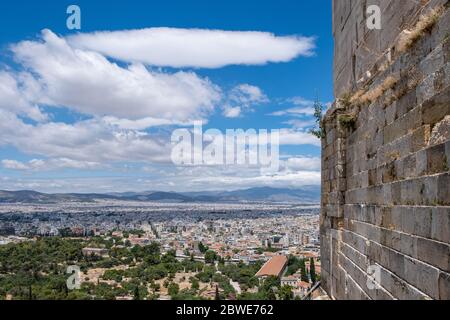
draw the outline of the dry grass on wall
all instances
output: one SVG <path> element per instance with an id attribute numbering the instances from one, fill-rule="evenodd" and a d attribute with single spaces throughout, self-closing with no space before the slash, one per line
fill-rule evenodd
<path id="1" fill-rule="evenodd" d="M 366 91 L 360 90 L 353 95 L 350 99 L 350 103 L 353 105 L 362 105 L 376 101 L 379 98 L 386 92 L 391 89 L 396 85 L 399 80 L 399 75 L 394 76 L 390 75 L 381 84 L 373 89 L 370 89 Z"/>
<path id="2" fill-rule="evenodd" d="M 408 50 L 411 46 L 427 32 L 429 32 L 439 19 L 439 17 L 443 14 L 445 10 L 445 6 L 440 6 L 431 10 L 426 14 L 421 16 L 418 22 L 413 29 L 409 30 L 404 30 L 398 42 L 397 49 L 398 53 L 403 53 Z"/>

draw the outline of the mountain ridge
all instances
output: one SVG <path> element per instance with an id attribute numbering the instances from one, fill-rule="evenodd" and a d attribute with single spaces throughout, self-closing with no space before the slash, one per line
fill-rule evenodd
<path id="1" fill-rule="evenodd" d="M 143 202 L 178 202 L 182 203 L 211 202 L 290 202 L 310 204 L 316 204 L 320 202 L 320 186 L 304 186 L 306 187 L 292 189 L 288 188 L 257 187 L 230 191 L 210 191 L 188 192 L 173 192 L 155 191 L 133 192 L 97 193 L 45 193 L 32 190 L 20 190 L 14 191 L 0 190 L 0 203 L 47 203 L 70 202 L 92 202 L 100 200 L 138 201 Z"/>

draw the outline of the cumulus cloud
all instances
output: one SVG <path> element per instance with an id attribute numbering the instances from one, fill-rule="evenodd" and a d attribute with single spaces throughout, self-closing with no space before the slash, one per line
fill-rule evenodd
<path id="1" fill-rule="evenodd" d="M 252 111 L 252 107 L 269 102 L 268 98 L 259 87 L 247 84 L 242 84 L 235 87 L 230 91 L 228 95 L 227 100 L 224 104 L 223 109 L 223 115 L 228 118 L 236 118 L 240 116 L 243 112 Z"/>
<path id="2" fill-rule="evenodd" d="M 38 98 L 39 103 L 55 106 L 65 106 L 78 112 L 91 115 L 102 116 L 106 115 L 124 119 L 136 120 L 149 117 L 177 121 L 193 120 L 212 111 L 221 98 L 220 89 L 205 78 L 201 78 L 193 72 L 184 72 L 168 73 L 161 71 L 148 70 L 143 64 L 136 63 L 123 67 L 111 62 L 99 53 L 72 48 L 65 39 L 57 36 L 49 30 L 43 30 L 42 35 L 42 41 L 23 41 L 11 47 L 17 61 L 28 70 L 37 75 L 37 81 L 42 89 Z"/>
<path id="3" fill-rule="evenodd" d="M 154 66 L 173 67 L 218 68 L 230 65 L 260 65 L 272 62 L 287 62 L 299 56 L 311 56 L 315 47 L 315 41 L 314 37 L 288 36 L 276 36 L 269 32 L 239 31 L 231 31 L 200 29 L 154 28 L 133 30 L 95 32 L 91 33 L 81 33 L 68 37 L 68 41 L 72 46 L 82 49 L 98 52 L 106 56 L 129 62 L 138 62 Z"/>
<path id="4" fill-rule="evenodd" d="M 252 85 L 246 84 L 242 84 L 237 86 L 232 89 L 229 95 L 229 100 L 236 103 L 240 104 L 241 106 L 248 107 L 255 104 L 260 103 L 265 103 L 269 101 L 267 97 L 260 88 Z"/>
<path id="5" fill-rule="evenodd" d="M 11 111 L 19 115 L 27 116 L 29 118 L 36 121 L 41 121 L 46 119 L 46 116 L 43 114 L 38 106 L 30 102 L 27 98 L 28 89 L 24 87 L 25 85 L 22 80 L 26 80 L 21 74 L 17 75 L 17 80 L 14 74 L 4 71 L 0 71 L 0 109 Z"/>
<path id="6" fill-rule="evenodd" d="M 66 158 L 81 161 L 97 162 L 122 161 L 165 162 L 170 161 L 170 144 L 160 137 L 136 130 L 124 130 L 111 125 L 106 122 L 96 119 L 81 121 L 74 124 L 68 124 L 56 122 L 43 123 L 35 125 L 25 123 L 12 113 L 0 110 L 0 145 L 11 145 L 28 154 L 35 154 L 52 158 Z"/>

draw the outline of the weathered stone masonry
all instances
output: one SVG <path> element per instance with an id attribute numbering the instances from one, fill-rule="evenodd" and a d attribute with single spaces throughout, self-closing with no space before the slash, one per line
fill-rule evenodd
<path id="1" fill-rule="evenodd" d="M 322 285 L 331 297 L 338 299 L 450 299 L 450 49 L 450 13 L 448 0 L 415 1 L 407 0 L 333 0 L 333 23 L 335 42 L 334 80 L 336 101 L 323 120 L 325 135 L 322 142 L 322 192 L 321 237 Z M 366 7 L 374 4 L 381 8 L 382 30 L 369 30 L 366 26 Z M 369 266 L 375 266 L 381 271 L 376 289 L 367 285 Z M 433 8 L 437 13 L 430 16 Z"/>

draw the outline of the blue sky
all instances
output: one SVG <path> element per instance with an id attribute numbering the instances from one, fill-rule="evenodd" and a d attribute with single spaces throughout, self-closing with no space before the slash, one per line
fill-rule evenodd
<path id="1" fill-rule="evenodd" d="M 307 132 L 314 121 L 310 110 L 317 94 L 324 104 L 332 101 L 332 66 L 333 44 L 331 29 L 331 1 L 181 1 L 77 1 L 1 2 L 0 11 L 0 189 L 33 189 L 46 192 L 99 192 L 141 190 L 169 190 L 176 191 L 234 189 L 265 185 L 277 187 L 297 187 L 320 183 L 320 143 Z M 177 167 L 170 160 L 170 134 L 177 128 L 190 127 L 191 121 L 202 119 L 205 129 L 281 129 L 281 168 L 276 174 L 264 174 L 260 169 L 234 166 Z M 66 26 L 66 7 L 76 3 L 81 9 L 81 30 L 68 30 Z"/>

